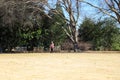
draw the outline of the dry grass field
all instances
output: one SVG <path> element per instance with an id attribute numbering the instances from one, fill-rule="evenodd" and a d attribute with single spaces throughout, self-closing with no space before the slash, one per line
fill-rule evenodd
<path id="1" fill-rule="evenodd" d="M 70 53 L 72 54 L 65 53 L 61 53 L 57 54 L 53 53 L 39 53 L 33 54 L 35 53 L 29 53 L 25 54 L 19 53 L 21 54 L 0 54 L 0 80 L 120 80 L 120 54 L 116 53 L 106 53 L 108 54 L 102 53 Z"/>

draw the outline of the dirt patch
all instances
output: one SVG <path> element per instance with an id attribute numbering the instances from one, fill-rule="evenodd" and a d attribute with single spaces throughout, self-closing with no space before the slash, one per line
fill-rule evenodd
<path id="1" fill-rule="evenodd" d="M 61 53 L 57 54 L 51 53 L 53 54 L 48 53 L 44 53 L 38 54 L 31 53 L 27 54 L 0 54 L 0 79 L 3 80 L 120 80 L 120 54 L 113 54 L 115 53 L 109 54 L 91 54 L 87 53 L 75 54 L 70 54 L 66 53 L 60 54 Z"/>

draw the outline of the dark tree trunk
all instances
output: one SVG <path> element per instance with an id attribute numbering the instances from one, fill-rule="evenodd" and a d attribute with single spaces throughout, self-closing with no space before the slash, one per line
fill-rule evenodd
<path id="1" fill-rule="evenodd" d="M 74 52 L 77 52 L 78 48 L 78 46 L 77 42 L 75 43 L 74 44 Z"/>

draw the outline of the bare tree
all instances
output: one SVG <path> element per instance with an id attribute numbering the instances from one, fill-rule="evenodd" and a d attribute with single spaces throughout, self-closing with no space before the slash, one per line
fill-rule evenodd
<path id="1" fill-rule="evenodd" d="M 62 27 L 67 35 L 70 39 L 72 42 L 74 46 L 78 43 L 78 39 L 77 28 L 79 22 L 80 16 L 80 2 L 77 0 L 57 0 L 57 4 L 61 6 L 62 10 L 62 12 L 58 10 L 56 11 L 55 11 L 58 15 L 59 13 L 61 17 L 64 18 L 65 21 L 67 25 L 67 27 L 63 26 Z M 57 23 L 59 23 L 58 21 Z M 74 49 L 75 51 L 75 48 Z"/>
<path id="2" fill-rule="evenodd" d="M 98 6 L 93 4 L 92 2 L 88 2 L 87 0 L 80 0 L 78 1 L 83 2 L 95 8 L 96 8 L 105 14 L 106 14 L 111 17 L 115 19 L 117 22 L 118 20 L 119 25 L 120 23 L 120 0 L 98 0 L 99 3 L 103 3 L 103 5 L 98 5 Z"/>
<path id="3" fill-rule="evenodd" d="M 31 31 L 29 30 L 34 30 L 36 26 L 36 22 L 34 20 L 38 21 L 40 24 L 42 20 L 42 16 L 45 14 L 41 12 L 44 12 L 44 7 L 43 9 L 44 2 L 36 0 L 0 0 L 0 31 L 1 29 L 0 34 L 1 34 L 0 39 L 0 44 L 2 47 L 2 48 L 4 52 L 6 48 L 9 51 L 11 51 L 12 48 L 18 45 L 22 35 L 21 36 L 21 32 L 27 31 L 27 30 Z M 38 20 L 36 19 L 39 19 L 39 22 Z M 41 25 L 39 26 L 40 28 L 41 26 Z M 42 0 L 44 1 L 46 0 Z M 38 24 L 37 27 L 38 28 Z"/>
<path id="4" fill-rule="evenodd" d="M 47 0 L 1 0 L 0 3 L 0 10 L 1 8 L 0 13 L 0 17 L 2 17 L 3 23 L 5 25 L 13 26 L 15 21 L 20 22 L 20 24 L 24 26 L 25 23 L 26 25 L 26 21 L 29 19 L 27 18 L 32 18 L 37 15 L 34 14 L 40 14 L 38 13 L 42 12 L 44 13 L 44 9 L 43 8 L 45 7 L 43 7 L 46 3 L 47 5 Z M 45 14 L 41 14 L 44 16 L 48 16 Z"/>

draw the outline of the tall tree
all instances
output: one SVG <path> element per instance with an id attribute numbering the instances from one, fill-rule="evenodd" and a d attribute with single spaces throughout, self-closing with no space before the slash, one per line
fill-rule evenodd
<path id="1" fill-rule="evenodd" d="M 63 14 L 62 7 L 59 4 L 56 4 L 56 8 L 55 9 L 53 9 L 50 11 L 49 16 L 51 16 L 52 17 L 52 21 L 50 21 L 50 29 L 51 31 L 50 32 L 51 32 L 51 34 L 53 34 L 51 35 L 52 37 L 51 37 L 51 40 L 55 41 L 56 44 L 60 45 L 61 42 L 64 40 L 65 37 L 66 37 L 64 30 L 60 27 L 63 26 L 66 27 L 66 24 L 64 19 L 65 19 L 65 17 L 61 17 L 60 14 L 57 13 L 54 13 L 55 10 L 60 11 L 62 15 Z M 49 19 L 50 20 L 50 19 Z M 59 23 L 58 23 L 59 22 Z M 53 36 L 52 35 L 53 35 Z M 59 36 L 58 36 L 59 35 Z"/>
<path id="2" fill-rule="evenodd" d="M 39 20 L 41 17 L 39 15 L 44 16 L 45 16 L 47 15 L 43 13 L 45 13 L 44 11 L 44 9 L 45 11 L 44 6 L 47 2 L 46 0 L 2 0 L 0 3 L 1 4 L 0 7 L 1 11 L 0 9 L 0 15 L 4 25 L 6 25 L 13 26 L 15 21 L 19 22 L 23 27 L 24 27 L 24 26 L 29 19 L 29 21 L 32 20 L 36 20 L 36 17 L 38 20 L 38 16 L 39 16 Z"/>
<path id="3" fill-rule="evenodd" d="M 120 33 L 120 29 L 117 27 L 116 26 L 116 21 L 110 18 L 107 18 L 103 21 L 105 22 L 102 26 L 102 30 L 103 34 L 102 32 L 103 42 L 103 46 L 104 48 L 109 50 L 113 50 L 113 45 L 114 43 L 118 43 L 118 45 L 120 45 L 118 41 L 116 40 L 115 39 L 117 35 L 118 37 L 117 39 L 120 40 L 118 39 L 119 37 Z M 115 47 L 114 46 L 114 48 L 115 48 Z"/>
<path id="4" fill-rule="evenodd" d="M 88 41 L 92 41 L 94 37 L 93 38 L 93 34 L 95 37 L 95 33 L 97 33 L 97 30 L 95 30 L 100 28 L 99 27 L 101 26 L 96 27 L 95 25 L 95 21 L 94 21 L 90 18 L 85 17 L 82 24 L 80 26 L 78 32 L 79 30 L 79 34 L 80 40 L 87 42 Z M 98 31 L 99 32 L 101 31 L 98 30 Z"/>
<path id="5" fill-rule="evenodd" d="M 96 50 L 120 50 L 120 45 L 119 41 L 120 37 L 119 38 L 120 33 L 120 29 L 117 27 L 116 26 L 116 21 L 110 18 L 105 18 L 107 19 L 101 20 L 96 22 L 92 20 L 89 18 L 85 18 L 85 19 L 81 25 L 79 31 L 80 37 L 79 35 L 80 39 L 82 39 L 84 41 L 88 41 L 93 43 L 95 51 Z"/>
<path id="6" fill-rule="evenodd" d="M 90 0 L 88 3 L 88 0 L 80 0 L 78 1 L 83 2 L 95 8 L 96 8 L 105 14 L 113 18 L 117 21 L 119 22 L 120 25 L 120 0 L 99 0 L 96 2 L 101 3 L 103 4 L 99 5 L 94 5 Z M 101 5 L 102 5 L 102 6 L 101 7 Z"/>
<path id="7" fill-rule="evenodd" d="M 44 7 L 43 7 L 45 0 L 41 1 L 37 0 L 31 1 L 33 0 L 4 0 L 0 1 L 0 23 L 1 21 L 0 26 L 1 24 L 0 29 L 1 30 L 0 33 L 1 33 L 0 38 L 0 44 L 4 50 L 7 49 L 10 51 L 13 47 L 17 46 L 19 41 L 21 40 L 21 33 L 23 37 L 25 37 L 24 41 L 25 39 L 26 41 L 26 37 L 29 41 L 35 42 L 33 40 L 33 37 L 39 38 L 40 34 L 41 30 L 40 32 L 40 28 L 42 25 L 42 17 L 47 15 L 44 14 Z"/>
<path id="8" fill-rule="evenodd" d="M 61 10 L 62 13 L 62 10 L 60 6 L 58 5 L 56 5 L 56 8 L 50 10 L 48 14 L 51 18 L 46 17 L 44 20 L 44 26 L 42 28 L 42 40 L 45 51 L 49 46 L 49 43 L 50 45 L 51 41 L 55 41 L 54 42 L 57 47 L 58 44 L 58 46 L 62 43 L 66 36 L 66 35 L 62 28 L 60 27 L 62 26 L 66 25 L 65 24 L 64 18 L 59 15 L 60 14 L 53 12 L 56 10 Z"/>
<path id="9" fill-rule="evenodd" d="M 66 22 L 67 27 L 63 26 L 61 26 L 67 35 L 73 43 L 73 45 L 77 45 L 75 44 L 78 43 L 78 37 L 77 33 L 78 33 L 77 31 L 77 27 L 79 22 L 80 14 L 80 2 L 77 0 L 57 0 L 57 4 L 61 6 L 62 10 L 62 13 L 61 10 L 55 10 L 55 13 L 59 14 L 63 19 L 64 17 L 65 24 Z M 59 25 L 59 22 L 58 23 Z"/>

